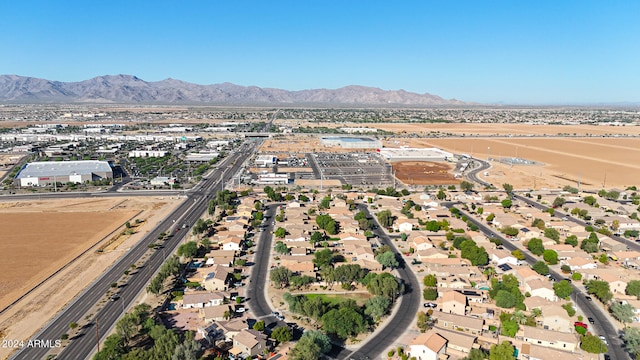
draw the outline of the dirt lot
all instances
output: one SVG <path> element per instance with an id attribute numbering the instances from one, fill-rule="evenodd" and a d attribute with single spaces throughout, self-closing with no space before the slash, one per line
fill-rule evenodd
<path id="1" fill-rule="evenodd" d="M 16 340 L 27 340 L 70 300 L 97 277 L 129 248 L 138 241 L 175 207 L 181 200 L 175 198 L 134 197 L 126 198 L 43 200 L 0 202 L 0 225 L 4 231 L 1 241 L 3 249 L 0 255 L 0 282 L 2 292 L 0 298 L 2 308 L 85 250 L 90 250 L 6 311 L 0 315 L 0 338 Z M 99 254 L 94 251 L 99 245 L 93 246 L 115 230 L 119 231 L 123 224 L 133 217 L 144 221 L 138 232 L 128 237 L 116 250 Z M 9 349 L 0 349 L 0 359 L 9 355 Z"/>
<path id="2" fill-rule="evenodd" d="M 589 134 L 593 135 L 614 134 L 631 134 L 636 135 L 640 134 L 640 127 L 636 126 L 613 126 L 603 125 L 599 126 L 591 125 L 544 125 L 522 124 L 480 123 L 425 123 L 421 124 L 415 123 L 377 123 L 373 124 L 366 124 L 370 127 L 376 128 L 397 133 L 403 132 L 410 133 L 421 133 L 438 132 L 446 134 L 455 134 L 465 136 L 478 135 L 482 136 L 493 135 L 556 135 L 563 134 L 583 136 Z"/>
<path id="3" fill-rule="evenodd" d="M 637 175 L 640 171 L 640 165 L 636 160 L 640 155 L 640 138 L 472 138 L 456 138 L 452 139 L 396 139 L 389 142 L 389 146 L 406 145 L 410 146 L 439 147 L 455 153 L 467 153 L 480 159 L 516 157 L 541 163 L 540 165 L 526 166 L 509 166 L 492 161 L 492 167 L 489 171 L 489 177 L 502 177 L 517 188 L 555 188 L 567 185 L 577 186 L 579 180 L 582 188 L 594 189 L 624 187 L 638 184 Z"/>
<path id="4" fill-rule="evenodd" d="M 454 178 L 451 171 L 452 167 L 450 164 L 438 162 L 429 162 L 409 161 L 407 162 L 396 162 L 392 163 L 392 167 L 395 172 L 397 178 L 404 183 L 410 185 L 442 185 L 457 184 L 461 181 Z"/>

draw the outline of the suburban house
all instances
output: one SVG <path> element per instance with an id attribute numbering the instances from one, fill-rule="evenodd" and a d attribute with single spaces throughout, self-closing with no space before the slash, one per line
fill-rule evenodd
<path id="1" fill-rule="evenodd" d="M 532 297 L 533 296 L 537 296 L 545 299 L 551 301 L 557 301 L 558 299 L 556 295 L 552 286 L 549 281 L 540 279 L 535 279 L 526 282 L 524 286 L 525 291 L 530 293 Z"/>
<path id="2" fill-rule="evenodd" d="M 431 248 L 433 248 L 433 244 L 429 238 L 425 236 L 417 236 L 412 239 L 410 246 L 416 250 L 417 251 L 425 250 Z"/>
<path id="3" fill-rule="evenodd" d="M 556 349 L 528 343 L 523 343 L 521 349 L 520 353 L 525 359 L 532 360 L 541 360 L 556 359 L 561 360 L 585 360 L 584 354 L 580 352 L 580 353 L 569 352 Z"/>
<path id="4" fill-rule="evenodd" d="M 211 323 L 224 320 L 225 319 L 225 315 L 229 315 L 232 311 L 228 305 L 218 305 L 216 306 L 212 306 L 199 309 L 199 315 L 202 320 L 206 323 Z"/>
<path id="5" fill-rule="evenodd" d="M 437 360 L 442 358 L 440 356 L 445 354 L 447 345 L 447 340 L 432 330 L 428 331 L 428 332 L 421 334 L 412 340 L 409 347 L 410 356 L 419 360 Z"/>
<path id="6" fill-rule="evenodd" d="M 561 263 L 570 267 L 571 271 L 575 271 L 591 269 L 597 269 L 597 264 L 594 260 L 590 259 L 586 259 L 581 257 L 575 257 L 566 260 L 562 260 Z"/>
<path id="7" fill-rule="evenodd" d="M 249 357 L 254 357 L 262 354 L 266 351 L 268 351 L 267 342 L 267 336 L 260 332 L 250 329 L 243 329 L 233 337 L 233 347 L 228 351 L 233 355 L 237 356 L 238 355 L 243 354 Z"/>
<path id="8" fill-rule="evenodd" d="M 436 321 L 436 325 L 438 328 L 465 333 L 473 335 L 481 335 L 483 329 L 484 321 L 483 319 L 470 317 L 442 312 L 434 312 L 433 317 Z"/>
<path id="9" fill-rule="evenodd" d="M 218 292 L 211 292 L 195 291 L 193 292 L 188 292 L 184 293 L 182 302 L 184 309 L 195 308 L 202 308 L 220 305 L 223 303 L 225 298 L 224 295 Z"/>
<path id="10" fill-rule="evenodd" d="M 488 251 L 490 255 L 490 261 L 496 265 L 509 264 L 515 266 L 519 265 L 520 261 L 512 255 L 509 251 L 502 249 L 491 249 Z"/>
<path id="11" fill-rule="evenodd" d="M 574 351 L 578 348 L 579 339 L 578 335 L 574 333 L 567 333 L 533 327 L 525 326 L 523 328 L 523 341 L 533 344 L 565 351 Z"/>
<path id="12" fill-rule="evenodd" d="M 440 310 L 446 313 L 455 314 L 464 316 L 466 313 L 466 308 L 468 304 L 466 296 L 461 293 L 457 291 L 447 291 L 442 294 L 440 301 L 441 301 L 441 306 Z"/>
<path id="13" fill-rule="evenodd" d="M 217 265 L 211 268 L 210 268 L 202 283 L 203 286 L 209 291 L 227 291 L 227 279 L 230 272 L 228 269 L 220 265 Z"/>
<path id="14" fill-rule="evenodd" d="M 538 320 L 540 321 L 543 329 L 565 332 L 571 332 L 573 328 L 573 320 L 568 315 L 565 309 L 559 304 L 555 304 L 553 305 L 540 307 L 542 314 L 542 320 Z"/>
<path id="15" fill-rule="evenodd" d="M 207 258 L 206 265 L 219 265 L 227 267 L 232 267 L 235 260 L 236 251 L 232 250 L 211 250 L 206 256 Z"/>
<path id="16" fill-rule="evenodd" d="M 477 336 L 455 330 L 451 330 L 437 329 L 438 334 L 447 340 L 447 353 L 449 353 L 456 358 L 461 358 L 470 352 L 476 343 L 477 340 Z"/>

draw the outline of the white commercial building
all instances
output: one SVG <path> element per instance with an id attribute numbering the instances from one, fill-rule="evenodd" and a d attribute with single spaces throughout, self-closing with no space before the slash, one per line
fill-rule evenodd
<path id="1" fill-rule="evenodd" d="M 167 151 L 159 150 L 133 150 L 129 152 L 129 157 L 162 157 L 166 156 Z"/>
<path id="2" fill-rule="evenodd" d="M 375 139 L 368 137 L 353 137 L 332 136 L 328 137 L 321 137 L 321 145 L 329 147 L 338 147 L 350 149 L 376 149 L 382 146 L 380 140 Z"/>
<path id="3" fill-rule="evenodd" d="M 383 158 L 390 162 L 397 161 L 446 161 L 453 158 L 453 154 L 437 148 L 416 148 L 403 147 L 399 148 L 384 148 L 377 150 Z"/>
<path id="4" fill-rule="evenodd" d="M 258 155 L 255 160 L 255 165 L 259 167 L 271 167 L 275 165 L 278 159 L 275 155 Z"/>
<path id="5" fill-rule="evenodd" d="M 52 184 L 55 182 L 62 183 L 72 182 L 73 183 L 83 183 L 96 180 L 109 179 L 113 179 L 113 171 L 109 163 L 105 161 L 89 160 L 82 161 L 38 162 L 27 163 L 15 178 L 20 181 L 20 186 L 26 187 L 35 186 L 44 186 Z"/>
<path id="6" fill-rule="evenodd" d="M 284 184 L 288 184 L 289 180 L 289 175 L 285 173 L 276 173 L 278 174 L 271 173 L 267 173 L 265 174 L 260 174 L 259 173 L 257 182 L 258 184 L 271 185 Z"/>

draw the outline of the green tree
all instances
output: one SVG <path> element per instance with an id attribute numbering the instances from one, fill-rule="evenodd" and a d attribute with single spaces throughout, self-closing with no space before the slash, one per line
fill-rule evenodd
<path id="1" fill-rule="evenodd" d="M 509 342 L 504 341 L 498 345 L 493 345 L 490 349 L 489 360 L 508 360 L 515 359 L 514 353 L 515 349 Z"/>
<path id="2" fill-rule="evenodd" d="M 275 230 L 274 235 L 278 238 L 284 238 L 286 235 L 286 229 L 282 228 L 283 227 L 279 227 Z"/>
<path id="3" fill-rule="evenodd" d="M 261 320 L 256 322 L 255 323 L 253 326 L 253 330 L 260 331 L 260 332 L 264 331 L 265 327 L 265 322 Z"/>
<path id="4" fill-rule="evenodd" d="M 508 209 L 511 207 L 512 207 L 512 200 L 508 199 L 505 199 L 501 201 L 501 204 L 503 208 Z"/>
<path id="5" fill-rule="evenodd" d="M 629 281 L 626 287 L 625 291 L 627 295 L 635 296 L 639 298 L 640 298 L 640 280 L 629 280 Z"/>
<path id="6" fill-rule="evenodd" d="M 513 186 L 510 184 L 506 183 L 502 185 L 506 193 L 509 194 L 513 193 Z"/>
<path id="7" fill-rule="evenodd" d="M 315 360 L 321 358 L 321 351 L 319 346 L 313 342 L 313 340 L 309 338 L 301 338 L 291 350 L 289 353 L 289 358 L 293 360 Z"/>
<path id="8" fill-rule="evenodd" d="M 502 335 L 514 338 L 519 328 L 519 325 L 517 321 L 513 320 L 508 320 L 503 322 L 502 323 L 500 329 Z"/>
<path id="9" fill-rule="evenodd" d="M 423 278 L 423 282 L 424 286 L 429 287 L 436 287 L 437 285 L 437 279 L 435 275 L 433 274 L 428 274 Z"/>
<path id="10" fill-rule="evenodd" d="M 610 290 L 609 282 L 604 281 L 596 280 L 586 281 L 585 284 L 588 293 L 594 295 L 603 303 L 608 303 L 612 299 L 613 295 Z"/>
<path id="11" fill-rule="evenodd" d="M 321 233 L 317 231 L 316 231 L 311 235 L 310 240 L 310 242 L 316 244 L 314 243 L 319 243 L 323 241 L 324 241 L 324 235 Z"/>
<path id="12" fill-rule="evenodd" d="M 486 357 L 485 353 L 482 350 L 478 349 L 472 348 L 469 353 L 466 357 L 462 358 L 462 360 L 484 360 Z"/>
<path id="13" fill-rule="evenodd" d="M 548 264 L 552 265 L 556 265 L 558 262 L 558 255 L 556 251 L 554 250 L 548 249 L 543 251 L 543 258 Z"/>
<path id="14" fill-rule="evenodd" d="M 502 230 L 503 233 L 508 236 L 517 236 L 519 232 L 520 231 L 516 228 L 508 226 L 509 227 L 504 227 Z"/>
<path id="15" fill-rule="evenodd" d="M 426 332 L 427 330 L 431 328 L 432 321 L 431 317 L 427 313 L 420 311 L 419 310 L 417 317 L 417 326 L 422 333 Z"/>
<path id="16" fill-rule="evenodd" d="M 624 330 L 623 337 L 625 345 L 625 349 L 630 353 L 634 355 L 634 358 L 638 359 L 640 356 L 640 329 L 633 327 L 626 327 Z"/>
<path id="17" fill-rule="evenodd" d="M 271 337 L 279 343 L 282 343 L 290 341 L 293 337 L 290 329 L 286 326 L 279 326 L 281 327 L 276 327 L 272 332 Z"/>
<path id="18" fill-rule="evenodd" d="M 531 238 L 527 244 L 527 249 L 532 253 L 538 256 L 539 256 L 543 255 L 544 251 L 544 247 L 541 239 L 535 238 Z"/>
<path id="19" fill-rule="evenodd" d="M 541 261 L 537 261 L 532 267 L 533 270 L 542 275 L 546 275 L 549 274 L 549 269 L 548 265 L 545 262 Z"/>
<path id="20" fill-rule="evenodd" d="M 433 287 L 425 287 L 423 291 L 423 296 L 424 300 L 432 301 L 437 299 L 438 295 L 437 288 Z"/>
<path id="21" fill-rule="evenodd" d="M 624 324 L 632 322 L 635 314 L 635 308 L 631 305 L 627 303 L 623 304 L 619 302 L 614 302 L 610 307 L 610 311 L 616 319 Z"/>
<path id="22" fill-rule="evenodd" d="M 517 301 L 514 295 L 510 292 L 506 290 L 499 290 L 497 294 L 494 298 L 495 302 L 496 302 L 496 306 L 503 308 L 512 308 L 516 305 L 516 301 Z"/>
<path id="23" fill-rule="evenodd" d="M 462 191 L 467 192 L 469 192 L 473 190 L 474 186 L 474 184 L 465 180 L 460 183 L 460 187 Z"/>
<path id="24" fill-rule="evenodd" d="M 562 308 L 566 310 L 569 317 L 573 317 L 575 315 L 576 311 L 574 307 L 573 308 L 573 303 L 569 303 L 562 304 Z"/>
<path id="25" fill-rule="evenodd" d="M 560 238 L 560 234 L 557 229 L 552 228 L 545 228 L 544 231 L 544 236 L 557 242 L 558 242 Z"/>
<path id="26" fill-rule="evenodd" d="M 558 208 L 556 207 L 561 207 L 565 204 L 566 200 L 562 197 L 556 197 L 553 202 L 552 205 L 553 207 Z"/>
<path id="27" fill-rule="evenodd" d="M 192 258 L 197 254 L 198 250 L 198 244 L 194 241 L 190 241 L 186 243 L 179 246 L 177 252 L 178 255 L 187 258 Z"/>
<path id="28" fill-rule="evenodd" d="M 335 335 L 343 339 L 347 339 L 348 337 L 356 335 L 366 329 L 364 320 L 361 314 L 360 314 L 354 309 L 346 307 L 342 307 L 338 309 L 333 309 L 324 314 L 322 318 L 323 329 L 330 333 Z"/>
<path id="29" fill-rule="evenodd" d="M 565 238 L 565 244 L 568 244 L 574 247 L 576 247 L 578 244 L 578 240 L 576 235 L 570 235 Z"/>
<path id="30" fill-rule="evenodd" d="M 565 299 L 569 298 L 570 296 L 573 292 L 573 288 L 572 288 L 570 283 L 566 280 L 562 280 L 562 281 L 554 283 L 553 286 L 555 294 L 560 298 Z"/>
<path id="31" fill-rule="evenodd" d="M 523 254 L 521 250 L 517 249 L 511 252 L 511 253 L 516 259 L 520 260 L 524 260 L 526 258 L 524 254 Z"/>
<path id="32" fill-rule="evenodd" d="M 598 336 L 590 334 L 586 334 L 581 337 L 581 342 L 580 347 L 587 352 L 596 354 L 603 353 L 607 353 L 607 346 L 600 340 Z"/>
<path id="33" fill-rule="evenodd" d="M 383 267 L 393 269 L 398 267 L 399 263 L 395 255 L 396 254 L 391 251 L 387 251 L 387 252 L 380 254 L 375 257 L 376 261 L 380 263 Z"/>
<path id="34" fill-rule="evenodd" d="M 495 216 L 495 214 L 493 213 L 491 213 L 487 215 L 486 220 L 488 222 L 492 222 L 494 220 Z"/>
<path id="35" fill-rule="evenodd" d="M 394 219 L 394 218 L 390 210 L 384 210 L 377 213 L 376 216 L 380 225 L 387 228 L 392 226 Z"/>
<path id="36" fill-rule="evenodd" d="M 270 279 L 276 288 L 280 288 L 287 287 L 291 278 L 293 274 L 288 268 L 283 266 L 272 269 L 270 273 Z"/>
<path id="37" fill-rule="evenodd" d="M 391 303 L 388 298 L 381 296 L 375 296 L 375 297 L 368 299 L 366 303 L 365 302 L 365 307 L 364 314 L 368 316 L 376 322 L 378 322 L 382 316 L 384 316 L 388 311 Z"/>
<path id="38" fill-rule="evenodd" d="M 376 295 L 381 295 L 393 300 L 396 298 L 397 294 L 400 290 L 400 285 L 396 277 L 391 274 L 387 272 L 383 272 L 370 279 L 367 285 L 367 289 L 371 294 Z"/>
<path id="39" fill-rule="evenodd" d="M 333 262 L 333 251 L 329 249 L 322 249 L 324 250 L 319 250 L 314 253 L 314 257 L 313 262 L 318 268 L 322 268 L 326 266 L 330 266 Z"/>
<path id="40" fill-rule="evenodd" d="M 285 245 L 282 241 L 278 241 L 275 246 L 275 251 L 280 254 L 284 254 L 282 255 L 289 253 L 289 249 L 286 244 Z"/>

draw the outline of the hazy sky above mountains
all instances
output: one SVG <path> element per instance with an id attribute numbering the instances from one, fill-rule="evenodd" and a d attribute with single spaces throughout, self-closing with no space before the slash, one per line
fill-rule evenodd
<path id="1" fill-rule="evenodd" d="M 515 104 L 566 104 L 640 102 L 640 0 L 591 1 L 587 0 L 545 1 L 354 1 L 86 1 L 26 1 L 0 1 L 0 43 L 4 52 L 0 59 L 0 73 L 39 77 L 58 81 L 79 81 L 101 75 L 132 74 L 150 82 L 170 77 L 199 84 L 211 84 L 223 82 L 294 90 L 318 88 L 336 88 L 352 84 L 423 93 L 427 92 L 448 98 L 487 103 L 501 102 Z"/>

